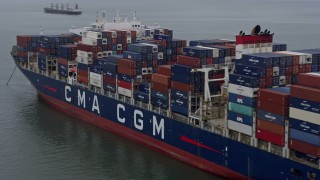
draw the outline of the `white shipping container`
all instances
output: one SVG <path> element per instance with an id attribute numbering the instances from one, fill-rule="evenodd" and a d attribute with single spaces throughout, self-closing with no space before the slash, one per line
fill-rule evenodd
<path id="1" fill-rule="evenodd" d="M 132 97 L 132 91 L 128 89 L 121 87 L 118 86 L 118 93 L 125 96 L 130 97 Z"/>
<path id="2" fill-rule="evenodd" d="M 107 45 L 108 43 L 107 42 L 107 38 L 103 38 L 105 39 L 102 39 L 102 45 Z"/>
<path id="3" fill-rule="evenodd" d="M 320 125 L 320 114 L 318 113 L 316 113 L 299 109 L 297 108 L 289 107 L 289 117 L 296 119 L 301 120 L 312 123 L 319 125 Z"/>
<path id="4" fill-rule="evenodd" d="M 253 97 L 257 97 L 257 94 L 258 88 L 252 88 L 238 85 L 230 83 L 228 85 L 228 92 L 241 95 L 253 98 Z"/>
<path id="5" fill-rule="evenodd" d="M 82 37 L 82 42 L 83 44 L 96 46 L 97 44 L 97 39 L 88 38 Z"/>
<path id="6" fill-rule="evenodd" d="M 231 131 L 232 130 L 239 132 L 243 134 L 245 134 L 249 136 L 252 136 L 253 132 L 252 134 L 253 130 L 252 127 L 244 124 L 240 123 L 230 120 L 228 120 L 228 127 Z"/>
<path id="7" fill-rule="evenodd" d="M 77 50 L 77 56 L 80 57 L 78 56 L 90 59 L 94 58 L 93 57 L 93 56 L 92 52 L 88 52 L 79 50 Z"/>
<path id="8" fill-rule="evenodd" d="M 286 83 L 286 76 L 279 76 L 279 83 L 280 87 L 281 85 L 285 85 Z"/>
<path id="9" fill-rule="evenodd" d="M 131 37 L 127 37 L 127 44 L 130 44 L 132 41 Z"/>
<path id="10" fill-rule="evenodd" d="M 163 59 L 163 52 L 158 52 L 158 59 Z"/>
<path id="11" fill-rule="evenodd" d="M 295 52 L 289 51 L 279 51 L 279 53 L 283 53 L 292 55 L 296 55 L 299 56 L 299 64 L 306 64 L 306 54 L 304 53 Z"/>
<path id="12" fill-rule="evenodd" d="M 86 34 L 87 39 L 88 38 L 97 39 L 102 39 L 102 33 L 101 32 L 87 31 Z"/>
<path id="13" fill-rule="evenodd" d="M 122 44 L 117 44 L 117 50 L 122 50 Z"/>
<path id="14" fill-rule="evenodd" d="M 79 56 L 77 56 L 76 60 L 78 63 L 87 64 L 92 64 L 93 62 L 93 60 L 85 57 Z"/>
<path id="15" fill-rule="evenodd" d="M 90 79 L 90 85 L 101 88 L 102 86 L 102 82 L 100 81 L 98 81 Z"/>
<path id="16" fill-rule="evenodd" d="M 273 76 L 279 76 L 280 70 L 280 68 L 278 67 L 273 67 Z"/>

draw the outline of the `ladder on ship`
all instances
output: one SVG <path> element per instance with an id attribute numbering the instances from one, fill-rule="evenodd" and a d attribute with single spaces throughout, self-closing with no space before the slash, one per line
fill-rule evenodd
<path id="1" fill-rule="evenodd" d="M 200 97 L 199 108 L 194 112 L 189 112 L 189 123 L 197 125 L 204 129 L 224 135 L 226 135 L 225 128 L 227 124 L 224 120 L 224 117 L 226 113 L 226 108 L 224 103 L 220 103 L 226 100 L 226 88 L 225 88 L 228 84 L 229 74 L 229 70 L 228 66 L 216 67 L 216 65 L 205 65 L 201 68 L 197 69 L 193 69 L 192 72 L 202 72 L 204 75 L 204 92 L 203 97 Z M 224 86 L 220 86 L 220 91 L 214 92 L 210 92 L 210 83 L 214 83 L 217 82 L 223 82 Z M 208 76 L 210 72 L 216 73 L 224 70 L 224 77 L 220 78 L 212 78 Z M 189 102 L 189 110 L 191 105 Z"/>

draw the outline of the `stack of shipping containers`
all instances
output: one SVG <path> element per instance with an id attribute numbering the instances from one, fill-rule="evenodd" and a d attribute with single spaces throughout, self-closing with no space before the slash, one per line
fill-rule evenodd
<path id="1" fill-rule="evenodd" d="M 286 138 L 288 135 L 286 129 L 288 125 L 287 121 L 289 112 L 289 101 L 290 87 L 277 87 L 279 88 L 261 89 L 258 91 L 257 112 L 257 119 L 256 136 L 259 140 L 263 140 L 259 144 L 259 146 L 264 146 L 269 148 L 272 146 L 263 144 L 263 141 L 269 143 L 269 141 L 272 145 L 276 145 L 279 147 L 273 146 L 273 150 L 277 150 L 278 155 L 282 155 L 282 149 L 280 149 L 286 145 Z"/>
<path id="2" fill-rule="evenodd" d="M 290 128 L 289 133 L 289 148 L 295 151 L 296 156 L 305 158 L 314 162 L 317 163 L 319 159 L 320 155 L 320 131 L 320 90 L 320 73 L 308 73 L 304 74 L 300 74 L 298 77 L 298 84 L 291 87 L 290 99 L 289 124 Z"/>

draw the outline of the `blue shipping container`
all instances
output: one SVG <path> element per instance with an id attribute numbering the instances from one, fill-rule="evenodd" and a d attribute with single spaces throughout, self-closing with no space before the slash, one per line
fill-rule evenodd
<path id="1" fill-rule="evenodd" d="M 289 133 L 289 137 L 295 139 L 311 144 L 318 146 L 320 146 L 320 136 L 312 134 L 305 132 L 290 128 Z"/>
<path id="2" fill-rule="evenodd" d="M 285 122 L 286 117 L 284 116 L 273 113 L 272 113 L 258 109 L 257 110 L 257 119 L 259 119 L 269 121 L 283 126 Z"/>
<path id="3" fill-rule="evenodd" d="M 137 91 L 134 95 L 134 99 L 140 101 L 145 102 L 143 103 L 148 103 L 149 101 L 149 95 L 150 94 L 139 91 Z"/>
<path id="4" fill-rule="evenodd" d="M 316 113 L 320 113 L 320 103 L 318 102 L 316 102 L 308 100 L 297 98 L 291 96 L 289 99 L 290 106 L 295 108 L 304 110 Z"/>
<path id="5" fill-rule="evenodd" d="M 252 98 L 236 94 L 232 93 L 228 93 L 228 98 L 230 102 L 232 102 L 244 105 L 246 106 L 255 107 L 257 102 L 257 98 Z"/>
<path id="6" fill-rule="evenodd" d="M 171 109 L 172 111 L 185 116 L 188 116 L 189 112 L 188 108 L 185 108 L 180 106 L 176 104 L 172 104 L 171 107 Z"/>
<path id="7" fill-rule="evenodd" d="M 237 74 L 230 74 L 229 77 L 229 81 L 230 83 L 239 85 L 248 87 L 252 88 L 256 88 L 259 87 L 260 82 L 259 78 L 255 77 L 253 77 Z"/>
<path id="8" fill-rule="evenodd" d="M 244 65 L 240 64 L 236 64 L 235 66 L 235 70 L 234 72 L 238 74 L 249 76 L 258 77 L 265 77 L 266 75 L 266 70 L 263 68 L 251 66 Z"/>
<path id="9" fill-rule="evenodd" d="M 320 134 L 320 125 L 319 125 L 304 121 L 292 118 L 289 118 L 289 127 L 301 131 L 308 133 L 314 134 L 319 136 Z"/>
<path id="10" fill-rule="evenodd" d="M 236 122 L 251 126 L 252 126 L 253 122 L 253 118 L 249 116 L 243 115 L 232 111 L 228 111 L 228 120 L 236 121 Z"/>

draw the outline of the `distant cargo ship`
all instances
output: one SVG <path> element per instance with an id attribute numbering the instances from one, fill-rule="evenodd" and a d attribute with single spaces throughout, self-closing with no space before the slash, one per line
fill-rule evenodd
<path id="1" fill-rule="evenodd" d="M 68 3 L 66 6 L 66 10 L 63 3 L 62 5 L 61 3 L 61 7 L 60 10 L 58 4 L 55 5 L 55 8 L 52 2 L 51 4 L 51 7 L 44 8 L 44 12 L 47 13 L 56 14 L 60 14 L 75 15 L 79 15 L 83 12 L 79 9 L 78 4 L 75 4 L 75 8 L 73 9 L 68 7 Z"/>

